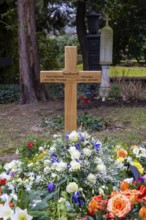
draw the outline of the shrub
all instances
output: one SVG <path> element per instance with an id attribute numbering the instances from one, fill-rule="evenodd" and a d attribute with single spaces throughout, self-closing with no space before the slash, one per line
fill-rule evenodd
<path id="1" fill-rule="evenodd" d="M 19 97 L 19 86 L 17 85 L 1 85 L 0 83 L 0 104 L 3 104 L 10 103 L 18 101 Z"/>

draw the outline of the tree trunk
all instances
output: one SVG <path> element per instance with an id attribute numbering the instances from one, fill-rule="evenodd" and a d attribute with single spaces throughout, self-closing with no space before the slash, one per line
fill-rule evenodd
<path id="1" fill-rule="evenodd" d="M 23 104 L 27 104 L 39 101 L 45 101 L 46 99 L 45 91 L 40 83 L 40 74 L 39 57 L 37 43 L 36 34 L 35 13 L 35 0 L 19 0 L 17 1 L 18 19 L 18 35 L 19 57 L 19 64 L 20 86 L 20 103 Z"/>
<path id="2" fill-rule="evenodd" d="M 85 45 L 86 30 L 85 21 L 86 4 L 86 0 L 81 1 L 79 0 L 78 0 L 77 5 L 76 23 L 77 33 L 78 38 L 82 54 L 83 60 L 83 70 L 87 70 L 88 63 L 87 62 L 86 43 Z"/>

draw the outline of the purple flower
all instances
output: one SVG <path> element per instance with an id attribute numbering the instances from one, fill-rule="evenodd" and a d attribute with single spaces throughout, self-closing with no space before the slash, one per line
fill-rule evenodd
<path id="1" fill-rule="evenodd" d="M 77 203 L 80 207 L 84 204 L 84 201 L 81 199 L 80 194 L 79 192 L 74 192 L 73 194 L 72 201 L 73 203 Z"/>
<path id="2" fill-rule="evenodd" d="M 53 156 L 57 157 L 57 156 L 56 152 L 52 152 L 51 154 L 52 158 Z"/>
<path id="3" fill-rule="evenodd" d="M 69 138 L 69 133 L 66 133 L 66 134 L 67 135 L 65 136 L 67 141 Z"/>
<path id="4" fill-rule="evenodd" d="M 95 142 L 96 143 L 93 143 L 94 148 L 97 152 L 99 150 L 101 146 L 101 142 Z"/>
<path id="5" fill-rule="evenodd" d="M 81 144 L 76 143 L 78 144 L 75 144 L 75 148 L 78 149 L 79 149 L 80 145 Z"/>
<path id="6" fill-rule="evenodd" d="M 80 141 L 83 142 L 84 142 L 84 138 L 82 134 L 79 134 Z"/>
<path id="7" fill-rule="evenodd" d="M 51 163 L 59 162 L 59 159 L 57 157 L 53 157 L 51 160 Z"/>
<path id="8" fill-rule="evenodd" d="M 51 192 L 54 190 L 55 186 L 53 183 L 50 183 L 46 186 L 48 187 L 48 191 Z"/>
<path id="9" fill-rule="evenodd" d="M 15 172 L 11 172 L 11 177 L 15 177 Z"/>

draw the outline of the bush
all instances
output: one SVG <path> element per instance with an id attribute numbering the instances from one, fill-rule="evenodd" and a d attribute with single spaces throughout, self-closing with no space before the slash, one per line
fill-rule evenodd
<path id="1" fill-rule="evenodd" d="M 19 86 L 17 85 L 1 85 L 0 83 L 0 104 L 3 104 L 10 103 L 18 101 L 19 97 Z"/>

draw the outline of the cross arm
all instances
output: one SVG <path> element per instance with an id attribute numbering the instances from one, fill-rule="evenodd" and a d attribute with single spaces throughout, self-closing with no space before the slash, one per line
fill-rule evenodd
<path id="1" fill-rule="evenodd" d="M 80 83 L 100 83 L 101 81 L 101 71 L 80 71 L 78 77 L 77 82 Z"/>
<path id="2" fill-rule="evenodd" d="M 40 74 L 40 82 L 43 83 L 50 83 L 48 82 L 53 83 L 64 83 L 66 81 L 64 75 L 63 76 L 63 71 L 41 71 Z"/>

